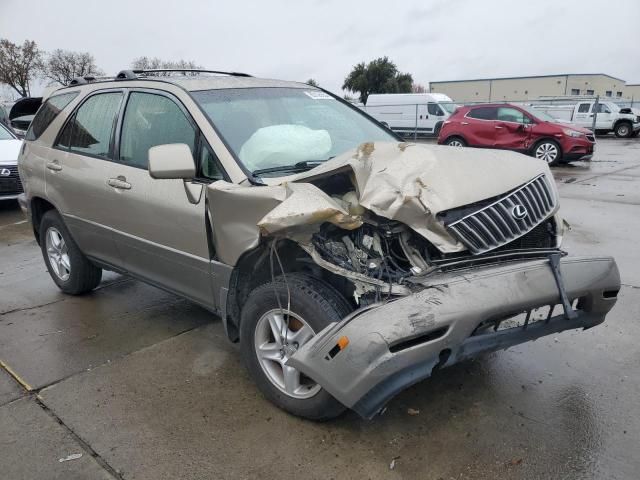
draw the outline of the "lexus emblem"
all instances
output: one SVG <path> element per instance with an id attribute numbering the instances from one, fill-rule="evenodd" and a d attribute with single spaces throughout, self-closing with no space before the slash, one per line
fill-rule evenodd
<path id="1" fill-rule="evenodd" d="M 512 215 L 515 219 L 520 220 L 524 219 L 528 214 L 528 212 L 526 208 L 522 205 L 521 204 L 517 204 L 512 210 Z"/>
<path id="2" fill-rule="evenodd" d="M 9 169 L 3 168 L 1 169 L 0 170 L 0 176 L 6 177 L 11 175 L 11 171 Z"/>

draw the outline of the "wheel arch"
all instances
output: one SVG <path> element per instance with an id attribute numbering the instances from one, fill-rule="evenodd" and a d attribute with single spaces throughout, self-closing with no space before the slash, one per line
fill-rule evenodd
<path id="1" fill-rule="evenodd" d="M 222 316 L 228 338 L 233 342 L 238 342 L 242 306 L 252 290 L 272 280 L 271 263 L 271 250 L 273 240 L 263 242 L 255 248 L 244 253 L 236 264 L 231 274 L 226 300 L 222 309 Z M 277 240 L 276 249 L 282 263 L 282 271 L 275 252 L 273 256 L 273 276 L 290 273 L 295 272 L 306 273 L 329 284 L 337 290 L 355 307 L 353 300 L 354 287 L 350 281 L 317 265 L 308 253 L 295 242 L 287 239 Z"/>
<path id="2" fill-rule="evenodd" d="M 630 137 L 633 133 L 633 122 L 629 119 L 619 119 L 614 122 L 613 129 L 611 129 L 615 132 L 618 127 L 622 124 L 625 124 L 629 126 L 630 132 Z"/>
<path id="3" fill-rule="evenodd" d="M 450 139 L 457 138 L 461 140 L 468 146 L 469 146 L 469 142 L 467 140 L 462 134 L 458 133 L 450 133 L 442 142 L 442 144 L 446 144 Z"/>
<path id="4" fill-rule="evenodd" d="M 559 151 L 560 157 L 561 159 L 564 155 L 564 151 L 559 141 L 551 136 L 544 136 L 544 137 L 537 139 L 532 145 L 529 152 L 531 155 L 535 156 L 535 151 L 538 146 L 542 143 L 548 141 L 554 143 L 557 147 Z"/>
<path id="5" fill-rule="evenodd" d="M 29 203 L 30 215 L 33 231 L 38 245 L 40 245 L 40 225 L 42 218 L 47 211 L 51 210 L 60 211 L 51 202 L 39 196 L 34 196 Z"/>

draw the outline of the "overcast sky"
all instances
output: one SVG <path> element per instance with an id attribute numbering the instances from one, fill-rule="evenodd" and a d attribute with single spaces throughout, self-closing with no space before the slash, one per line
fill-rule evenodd
<path id="1" fill-rule="evenodd" d="M 395 62 L 400 70 L 412 74 L 415 82 L 426 85 L 430 81 L 488 77 L 568 73 L 606 73 L 633 83 L 640 83 L 640 0 L 597 1 L 427 0 L 377 1 L 302 0 L 236 1 L 188 0 L 171 1 L 159 0 L 0 0 L 0 36 L 18 42 L 32 38 L 46 52 L 58 48 L 91 52 L 102 69 L 111 75 L 129 66 L 133 58 L 143 55 L 192 60 L 210 69 L 243 71 L 259 76 L 305 81 L 313 77 L 325 88 L 339 93 L 344 78 L 354 64 L 386 55 Z"/>

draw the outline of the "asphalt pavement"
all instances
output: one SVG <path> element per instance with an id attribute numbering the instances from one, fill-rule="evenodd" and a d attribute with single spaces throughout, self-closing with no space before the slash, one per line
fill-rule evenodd
<path id="1" fill-rule="evenodd" d="M 219 319 L 192 303 L 129 278 L 108 272 L 96 292 L 76 298 L 61 294 L 50 279 L 29 225 L 14 202 L 0 202 L 0 479 L 244 479 L 249 478 L 368 479 L 510 479 L 637 479 L 640 468 L 640 325 L 640 248 L 640 139 L 599 139 L 594 160 L 553 168 L 561 196 L 562 214 L 572 227 L 563 246 L 573 255 L 614 255 L 618 261 L 623 284 L 618 303 L 603 325 L 585 332 L 566 332 L 445 369 L 394 398 L 383 415 L 367 422 L 351 412 L 327 424 L 305 421 L 281 412 L 262 397 L 245 373 L 236 345 L 227 342 Z"/>

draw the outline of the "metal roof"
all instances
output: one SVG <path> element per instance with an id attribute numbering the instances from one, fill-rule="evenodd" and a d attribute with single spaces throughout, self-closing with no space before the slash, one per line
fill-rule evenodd
<path id="1" fill-rule="evenodd" d="M 510 77 L 481 78 L 472 79 L 454 80 L 433 81 L 429 82 L 430 84 L 445 83 L 457 83 L 479 81 L 508 80 L 529 79 L 543 78 L 562 77 L 585 76 L 603 76 L 623 82 L 625 82 L 625 80 L 602 73 L 560 73 L 562 74 L 544 75 L 518 76 Z"/>

